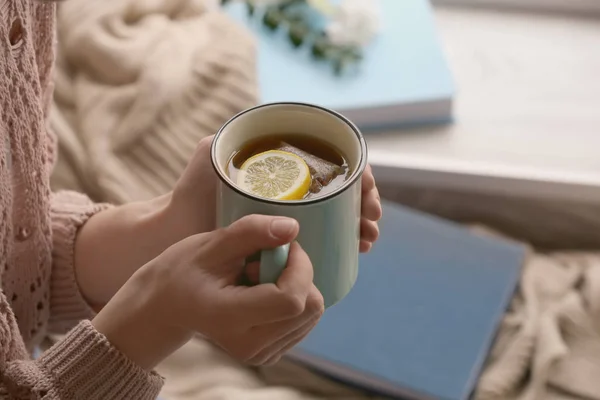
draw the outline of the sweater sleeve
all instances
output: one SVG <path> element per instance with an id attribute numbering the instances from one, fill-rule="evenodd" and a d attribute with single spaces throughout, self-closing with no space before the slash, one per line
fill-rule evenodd
<path id="1" fill-rule="evenodd" d="M 110 343 L 107 338 L 96 330 L 88 318 L 94 314 L 80 292 L 75 278 L 74 263 L 74 244 L 79 229 L 92 215 L 110 206 L 91 202 L 86 196 L 70 192 L 61 192 L 52 196 L 51 212 L 53 243 L 53 267 L 51 273 L 50 319 L 55 331 L 72 329 L 59 341 L 35 360 L 31 360 L 26 351 L 15 317 L 5 296 L 0 291 L 0 398 L 10 400 L 72 400 L 86 399 L 93 400 L 150 400 L 157 398 L 164 381 L 157 373 L 145 371 L 130 360 Z"/>
<path id="2" fill-rule="evenodd" d="M 93 203 L 87 196 L 74 192 L 64 191 L 53 194 L 51 200 L 51 216 L 53 251 L 53 262 L 50 283 L 50 313 L 49 330 L 54 333 L 65 333 L 80 321 L 86 319 L 90 319 L 94 316 L 94 312 L 82 296 L 75 278 L 74 261 L 74 249 L 77 232 L 90 217 L 111 206 L 104 204 Z"/>
<path id="3" fill-rule="evenodd" d="M 94 400 L 150 400 L 157 399 L 164 380 L 156 373 L 150 373 L 137 366 L 111 345 L 106 338 L 95 329 L 89 321 L 82 321 L 63 338 L 34 361 L 21 359 L 8 361 L 0 375 L 0 398 L 10 400 L 77 400 L 81 399 Z M 0 315 L 1 320 L 5 315 Z"/>

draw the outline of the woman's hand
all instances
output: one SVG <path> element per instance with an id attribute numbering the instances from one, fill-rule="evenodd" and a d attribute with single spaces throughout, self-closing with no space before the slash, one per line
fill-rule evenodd
<path id="1" fill-rule="evenodd" d="M 369 252 L 379 236 L 378 222 L 382 216 L 382 209 L 380 197 L 370 165 L 367 165 L 362 177 L 361 224 L 360 252 Z"/>
<path id="2" fill-rule="evenodd" d="M 299 230 L 297 222 L 287 218 L 253 215 L 241 219 L 226 228 L 189 237 L 175 244 L 135 273 L 92 322 L 98 331 L 105 335 L 111 343 L 143 368 L 150 369 L 191 338 L 194 333 L 201 333 L 237 359 L 254 365 L 274 363 L 288 350 L 305 337 L 317 323 L 324 311 L 323 298 L 312 282 L 313 270 L 307 255 L 294 240 Z M 237 285 L 243 276 L 245 258 L 264 248 L 271 248 L 293 241 L 287 266 L 276 284 L 263 284 L 249 287 Z"/>
<path id="3" fill-rule="evenodd" d="M 157 256 L 170 246 L 187 237 L 215 229 L 217 175 L 213 169 L 210 158 L 211 136 L 200 141 L 194 154 L 172 193 L 152 200 L 132 203 L 101 212 L 93 216 L 82 228 L 77 237 L 75 253 L 75 268 L 77 281 L 84 298 L 96 309 L 102 308 L 115 293 L 131 276 L 139 268 Z M 364 252 L 369 251 L 379 235 L 377 223 L 381 216 L 381 207 L 379 196 L 371 170 L 368 166 L 362 177 L 362 210 L 360 250 Z"/>
<path id="4" fill-rule="evenodd" d="M 215 229 L 217 177 L 210 159 L 210 148 L 214 136 L 210 136 L 200 141 L 188 165 L 174 189 L 171 199 L 170 210 L 167 214 L 171 224 L 178 227 L 170 230 L 180 229 L 178 235 L 182 237 Z M 382 211 L 380 199 L 371 167 L 367 166 L 362 177 L 362 210 L 360 252 L 369 252 L 379 235 L 378 222 L 382 215 Z"/>
<path id="5" fill-rule="evenodd" d="M 178 233 L 184 237 L 195 234 L 212 231 L 216 228 L 216 194 L 218 178 L 212 166 L 210 150 L 214 135 L 202 139 L 198 144 L 192 157 L 177 183 L 171 195 L 171 200 L 167 212 L 167 217 L 171 220 L 166 222 L 171 224 L 183 231 Z"/>

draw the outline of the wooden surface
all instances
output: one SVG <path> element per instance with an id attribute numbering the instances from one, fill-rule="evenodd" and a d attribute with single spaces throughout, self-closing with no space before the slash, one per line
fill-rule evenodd
<path id="1" fill-rule="evenodd" d="M 600 203 L 600 19 L 585 18 L 438 6 L 435 12 L 439 31 L 458 89 L 455 105 L 455 123 L 451 126 L 384 133 L 369 136 L 370 158 L 379 179 L 391 183 L 406 183 L 527 196 L 538 196 Z"/>

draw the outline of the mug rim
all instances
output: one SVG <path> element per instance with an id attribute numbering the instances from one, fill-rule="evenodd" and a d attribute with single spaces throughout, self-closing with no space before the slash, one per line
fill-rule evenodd
<path id="1" fill-rule="evenodd" d="M 365 140 L 362 134 L 356 125 L 342 114 L 328 108 L 314 104 L 301 102 L 286 101 L 284 102 L 273 102 L 260 104 L 249 108 L 237 113 L 222 125 L 215 135 L 211 144 L 211 163 L 220 180 L 230 188 L 239 194 L 247 198 L 264 203 L 275 205 L 288 206 L 308 205 L 322 202 L 334 198 L 341 194 L 356 183 L 362 176 L 366 167 L 368 158 L 368 148 Z M 338 188 L 328 194 L 310 199 L 292 200 L 277 200 L 260 197 L 246 192 L 242 190 L 232 183 L 224 174 L 219 167 L 216 157 L 216 147 L 219 137 L 223 132 L 233 121 L 247 113 L 260 109 L 279 105 L 298 106 L 316 109 L 327 113 L 339 119 L 349 127 L 353 131 L 357 138 L 361 147 L 360 158 L 356 168 L 354 172 L 348 180 Z"/>

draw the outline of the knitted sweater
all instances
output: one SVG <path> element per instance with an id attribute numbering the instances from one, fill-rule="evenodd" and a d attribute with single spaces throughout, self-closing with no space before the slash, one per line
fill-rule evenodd
<path id="1" fill-rule="evenodd" d="M 89 321 L 93 313 L 80 294 L 74 275 L 73 263 L 74 243 L 78 229 L 90 216 L 107 206 L 94 204 L 84 196 L 69 192 L 51 194 L 49 176 L 54 160 L 54 141 L 48 132 L 46 122 L 52 91 L 50 79 L 54 57 L 54 31 L 55 5 L 33 0 L 0 0 L 0 179 L 0 361 L 0 399 L 150 399 L 156 397 L 162 384 L 162 378 L 137 367 L 109 343 L 105 337 L 95 330 Z M 31 352 L 48 332 L 63 332 L 71 329 L 67 336 L 34 361 L 30 357 Z"/>

